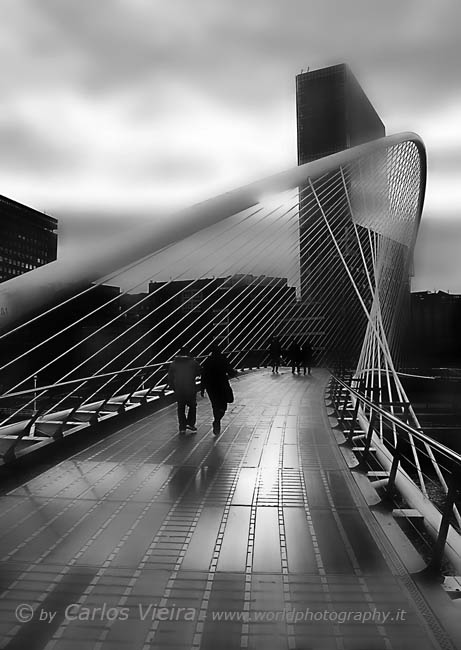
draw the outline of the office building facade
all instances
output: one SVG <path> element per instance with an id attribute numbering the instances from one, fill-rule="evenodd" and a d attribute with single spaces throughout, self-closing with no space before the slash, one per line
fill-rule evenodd
<path id="1" fill-rule="evenodd" d="M 39 267 L 55 260 L 57 256 L 57 233 L 58 221 L 54 218 L 3 196 L 0 196 L 0 283 Z"/>

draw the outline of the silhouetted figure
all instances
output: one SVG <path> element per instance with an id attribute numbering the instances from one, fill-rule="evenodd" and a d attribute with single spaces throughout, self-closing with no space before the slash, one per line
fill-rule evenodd
<path id="1" fill-rule="evenodd" d="M 293 339 L 289 348 L 288 353 L 292 369 L 292 373 L 294 374 L 296 369 L 298 374 L 300 373 L 301 361 L 302 361 L 301 356 L 301 348 L 298 342 Z"/>
<path id="2" fill-rule="evenodd" d="M 179 429 L 179 434 L 185 434 L 186 428 L 195 433 L 197 429 L 195 425 L 196 423 L 197 401 L 196 396 L 197 390 L 195 380 L 201 373 L 201 366 L 191 357 L 187 348 L 181 348 L 178 354 L 170 365 L 168 372 L 168 384 L 173 389 L 177 403 L 177 409 Z M 188 407 L 188 412 L 186 417 L 186 407 Z"/>
<path id="3" fill-rule="evenodd" d="M 305 376 L 306 372 L 306 368 L 308 370 L 308 374 L 311 374 L 311 368 L 312 364 L 313 352 L 312 346 L 310 342 L 306 341 L 302 346 L 301 350 L 302 364 Z"/>
<path id="4" fill-rule="evenodd" d="M 201 390 L 202 397 L 206 390 L 212 406 L 214 420 L 213 423 L 213 431 L 214 435 L 218 435 L 221 430 L 221 420 L 227 409 L 228 403 L 232 403 L 234 399 L 232 389 L 229 382 L 229 377 L 235 376 L 235 371 L 231 366 L 225 354 L 223 354 L 218 346 L 214 345 L 208 358 L 204 361 L 202 369 Z"/>
<path id="5" fill-rule="evenodd" d="M 277 337 L 273 336 L 270 343 L 269 351 L 270 359 L 270 363 L 272 367 L 272 373 L 278 373 L 279 368 L 281 360 L 282 351 L 282 347 Z"/>

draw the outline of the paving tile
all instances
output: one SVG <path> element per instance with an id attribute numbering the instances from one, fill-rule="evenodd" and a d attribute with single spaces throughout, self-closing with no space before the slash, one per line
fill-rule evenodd
<path id="1" fill-rule="evenodd" d="M 105 650 L 155 648 L 163 650 L 207 650 L 244 648 L 289 650 L 437 650 L 428 639 L 426 625 L 402 580 L 394 576 L 381 552 L 383 543 L 374 541 L 364 518 L 364 506 L 349 489 L 348 471 L 321 412 L 327 373 L 317 368 L 307 382 L 284 371 L 275 383 L 267 370 L 243 376 L 235 385 L 236 401 L 226 414 L 221 435 L 216 439 L 210 432 L 211 410 L 207 399 L 199 403 L 198 434 L 178 437 L 174 405 L 124 427 L 0 498 L 0 588 L 5 591 L 0 605 L 2 628 L 8 650 L 43 649 L 54 636 L 56 650 Z M 85 607 L 127 607 L 128 621 L 64 622 L 65 605 L 80 600 Z M 19 601 L 59 612 L 52 625 L 18 625 L 14 613 Z M 406 622 L 388 620 L 386 624 L 339 622 L 338 616 L 373 610 L 396 612 L 400 608 L 409 612 Z M 149 613 L 162 606 L 194 611 L 194 620 L 154 621 Z M 317 620 L 308 616 L 327 611 L 331 619 Z M 287 615 L 303 614 L 303 620 L 289 621 Z M 198 621 L 199 610 L 206 611 L 205 621 Z"/>

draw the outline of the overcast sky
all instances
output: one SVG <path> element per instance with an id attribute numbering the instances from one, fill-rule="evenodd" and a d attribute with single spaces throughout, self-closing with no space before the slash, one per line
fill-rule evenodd
<path id="1" fill-rule="evenodd" d="M 0 105 L 0 193 L 58 217 L 64 245 L 103 233 L 177 206 L 186 205 L 296 164 L 295 74 L 307 70 L 347 61 L 384 122 L 389 134 L 411 129 L 423 137 L 428 151 L 429 173 L 423 235 L 417 257 L 416 288 L 450 288 L 461 292 L 461 267 L 455 245 L 436 280 L 427 264 L 434 253 L 446 251 L 446 236 L 438 237 L 447 218 L 450 222 L 450 241 L 461 244 L 461 72 L 461 3 L 457 0 L 117 0 L 3 0 L 0 27 L 0 52 L 2 64 L 2 93 Z"/>

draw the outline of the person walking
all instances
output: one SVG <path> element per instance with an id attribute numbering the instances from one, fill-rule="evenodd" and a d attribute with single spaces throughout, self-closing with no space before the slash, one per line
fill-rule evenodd
<path id="1" fill-rule="evenodd" d="M 289 356 L 291 364 L 292 369 L 292 373 L 295 374 L 295 368 L 298 374 L 300 373 L 301 361 L 301 349 L 299 343 L 294 339 L 293 339 L 290 346 L 289 351 Z"/>
<path id="2" fill-rule="evenodd" d="M 213 434 L 218 436 L 221 431 L 221 421 L 227 409 L 228 404 L 234 401 L 232 389 L 229 382 L 229 378 L 235 375 L 235 371 L 230 364 L 226 355 L 222 353 L 218 345 L 213 345 L 211 349 L 210 354 L 203 363 L 201 381 L 201 396 L 206 391 L 211 402 L 213 413 Z"/>
<path id="3" fill-rule="evenodd" d="M 313 354 L 311 342 L 307 341 L 303 343 L 301 350 L 302 363 L 303 367 L 304 375 L 306 375 L 306 367 L 308 370 L 308 374 L 311 374 L 311 370 Z"/>
<path id="4" fill-rule="evenodd" d="M 282 350 L 281 345 L 277 337 L 273 336 L 270 343 L 269 351 L 270 361 L 272 368 L 272 373 L 278 373 L 279 368 L 281 359 Z"/>
<path id="5" fill-rule="evenodd" d="M 197 431 L 196 423 L 197 401 L 196 395 L 197 391 L 195 379 L 201 375 L 201 368 L 195 359 L 191 357 L 188 349 L 183 347 L 170 365 L 168 372 L 168 384 L 173 389 L 177 403 L 177 410 L 179 429 L 179 434 L 185 434 L 187 428 L 194 433 Z M 188 411 L 186 416 L 186 406 Z"/>

